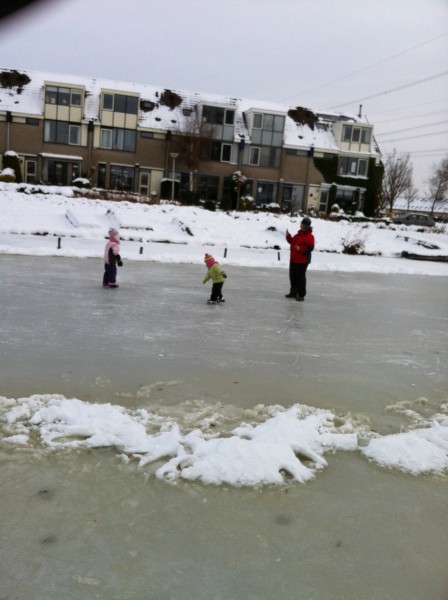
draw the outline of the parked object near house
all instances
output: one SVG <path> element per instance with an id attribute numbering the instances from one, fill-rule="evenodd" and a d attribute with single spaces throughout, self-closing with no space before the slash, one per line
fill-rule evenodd
<path id="1" fill-rule="evenodd" d="M 430 227 L 434 227 L 435 223 L 434 219 L 430 216 L 416 213 L 408 213 L 410 214 L 399 215 L 393 218 L 393 222 L 397 224 L 410 225 Z"/>

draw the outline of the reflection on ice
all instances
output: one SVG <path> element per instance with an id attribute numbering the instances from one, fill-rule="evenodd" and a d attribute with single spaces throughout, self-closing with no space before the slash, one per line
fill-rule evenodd
<path id="1" fill-rule="evenodd" d="M 413 474 L 428 473 L 444 474 L 448 468 L 448 404 L 442 405 L 438 414 L 425 418 L 415 408 L 390 407 L 412 419 L 408 431 L 384 436 L 372 433 L 362 419 L 354 419 L 349 415 L 342 416 L 330 411 L 297 404 L 288 409 L 278 406 L 259 406 L 232 419 L 222 406 L 199 406 L 195 417 L 190 406 L 184 417 L 177 407 L 171 416 L 167 410 L 130 410 L 118 405 L 90 403 L 57 395 L 35 395 L 28 398 L 14 399 L 0 398 L 1 424 L 0 440 L 9 445 L 65 449 L 109 447 L 116 449 L 125 460 L 137 460 L 140 466 L 156 463 L 155 477 L 174 482 L 178 479 L 195 480 L 208 484 L 226 484 L 236 486 L 254 486 L 285 483 L 289 479 L 303 483 L 314 477 L 316 472 L 328 466 L 324 454 L 338 450 L 355 451 L 384 467 L 399 469 Z"/>

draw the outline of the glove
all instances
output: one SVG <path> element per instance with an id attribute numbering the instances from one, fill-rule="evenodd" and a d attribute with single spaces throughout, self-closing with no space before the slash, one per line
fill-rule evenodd
<path id="1" fill-rule="evenodd" d="M 121 259 L 117 261 L 118 268 L 119 267 L 123 267 L 123 263 Z"/>
<path id="2" fill-rule="evenodd" d="M 226 273 L 222 273 L 222 276 L 225 280 L 227 277 Z"/>

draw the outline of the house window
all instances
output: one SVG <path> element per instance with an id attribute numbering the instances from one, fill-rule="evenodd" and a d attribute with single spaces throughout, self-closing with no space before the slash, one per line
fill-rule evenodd
<path id="1" fill-rule="evenodd" d="M 50 104 L 65 106 L 81 106 L 82 102 L 82 94 L 81 90 L 68 88 L 64 87 L 50 86 L 46 86 L 45 91 L 45 103 Z"/>
<path id="2" fill-rule="evenodd" d="M 372 129 L 368 127 L 355 127 L 351 125 L 343 125 L 342 132 L 342 142 L 350 142 L 366 144 L 370 144 L 371 138 Z"/>
<path id="3" fill-rule="evenodd" d="M 361 133 L 361 143 L 364 144 L 370 144 L 372 131 L 370 128 L 362 128 Z"/>
<path id="4" fill-rule="evenodd" d="M 280 164 L 280 148 L 272 147 L 269 146 L 261 148 L 260 157 L 260 163 L 259 163 L 261 167 L 270 168 L 278 168 Z"/>
<path id="5" fill-rule="evenodd" d="M 220 162 L 231 162 L 232 144 L 223 143 L 218 141 L 212 141 L 211 145 L 210 160 Z"/>
<path id="6" fill-rule="evenodd" d="M 223 143 L 221 149 L 221 162 L 231 162 L 231 157 L 232 145 Z"/>
<path id="7" fill-rule="evenodd" d="M 105 188 L 106 184 L 106 164 L 104 163 L 99 163 L 98 166 L 98 179 L 97 184 L 99 188 Z"/>
<path id="8" fill-rule="evenodd" d="M 361 176 L 366 176 L 367 174 L 367 160 L 362 160 L 361 158 L 358 162 L 358 175 Z"/>
<path id="9" fill-rule="evenodd" d="M 136 146 L 136 131 L 132 130 L 119 128 L 107 129 L 101 128 L 100 147 L 124 151 L 135 152 Z"/>
<path id="10" fill-rule="evenodd" d="M 233 125 L 234 123 L 234 121 L 235 111 L 226 109 L 225 112 L 225 124 L 228 125 Z"/>
<path id="11" fill-rule="evenodd" d="M 258 181 L 257 186 L 256 201 L 256 205 L 258 206 L 275 202 L 276 198 L 276 184 L 265 182 Z"/>
<path id="12" fill-rule="evenodd" d="M 31 118 L 27 117 L 25 121 L 27 125 L 31 125 L 38 126 L 39 124 L 39 119 L 33 118 Z"/>
<path id="13" fill-rule="evenodd" d="M 259 113 L 255 113 L 253 117 L 253 128 L 256 129 L 262 129 L 263 119 L 263 115 Z"/>
<path id="14" fill-rule="evenodd" d="M 351 140 L 352 130 L 352 126 L 346 125 L 344 125 L 342 131 L 342 141 L 345 142 L 350 142 Z"/>
<path id="15" fill-rule="evenodd" d="M 71 100 L 70 102 L 72 106 L 81 106 L 82 101 L 81 92 L 80 90 L 76 90 L 72 89 L 71 92 Z"/>
<path id="16" fill-rule="evenodd" d="M 198 186 L 201 199 L 206 200 L 210 200 L 217 201 L 218 195 L 219 177 L 213 176 L 199 176 Z"/>
<path id="17" fill-rule="evenodd" d="M 100 140 L 100 147 L 103 148 L 110 149 L 112 145 L 112 130 L 110 129 L 101 129 Z"/>
<path id="18" fill-rule="evenodd" d="M 250 149 L 249 162 L 250 165 L 258 166 L 260 162 L 260 148 L 256 147 L 251 147 Z"/>
<path id="19" fill-rule="evenodd" d="M 367 177 L 367 160 L 350 157 L 340 157 L 338 164 L 338 175 L 343 176 L 350 176 L 354 177 L 359 176 Z"/>
<path id="20" fill-rule="evenodd" d="M 49 143 L 77 145 L 80 145 L 80 133 L 81 129 L 79 125 L 73 125 L 67 122 L 46 120 L 44 126 L 44 142 Z"/>
<path id="21" fill-rule="evenodd" d="M 103 96 L 103 109 L 106 110 L 113 110 L 113 102 L 114 98 L 113 94 L 104 93 Z"/>
<path id="22" fill-rule="evenodd" d="M 141 134 L 141 138 L 154 138 L 154 134 L 155 133 L 151 132 L 142 131 Z"/>
<path id="23" fill-rule="evenodd" d="M 77 125 L 69 125 L 69 144 L 72 145 L 80 145 L 81 131 L 81 127 Z"/>
<path id="24" fill-rule="evenodd" d="M 25 163 L 26 165 L 25 179 L 26 183 L 34 183 L 36 182 L 37 174 L 37 161 L 33 159 L 26 159 Z"/>
<path id="25" fill-rule="evenodd" d="M 283 133 L 284 129 L 285 117 L 280 115 L 267 114 L 255 113 L 253 119 L 253 129 L 261 129 L 264 131 L 280 133 Z"/>
<path id="26" fill-rule="evenodd" d="M 119 113 L 132 114 L 136 115 L 138 111 L 138 98 L 134 96 L 128 96 L 119 94 L 115 94 L 114 99 L 114 111 Z"/>
<path id="27" fill-rule="evenodd" d="M 234 121 L 235 111 L 233 110 L 210 106 L 205 105 L 202 109 L 202 118 L 204 122 L 215 125 L 233 125 Z M 188 113 L 191 114 L 191 109 Z"/>
<path id="28" fill-rule="evenodd" d="M 134 181 L 134 168 L 130 167 L 115 165 L 111 165 L 110 170 L 110 188 L 118 190 L 133 191 Z"/>

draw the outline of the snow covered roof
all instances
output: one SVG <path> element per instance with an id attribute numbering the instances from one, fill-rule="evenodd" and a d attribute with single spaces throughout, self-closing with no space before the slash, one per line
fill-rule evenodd
<path id="1" fill-rule="evenodd" d="M 393 207 L 396 210 L 405 210 L 409 212 L 431 212 L 433 203 L 431 199 L 422 197 L 416 198 L 410 201 L 408 206 L 408 200 L 404 197 L 400 197 L 395 200 Z M 448 200 L 444 200 L 442 201 L 437 201 L 434 206 L 433 212 L 443 214 L 448 213 Z"/>
<path id="2" fill-rule="evenodd" d="M 285 115 L 284 147 L 305 148 L 313 146 L 317 149 L 336 151 L 339 149 L 330 124 L 339 120 L 358 120 L 355 117 L 338 113 L 308 111 L 316 116 L 316 120 L 323 126 L 319 127 L 296 121 L 288 115 L 288 111 L 294 111 L 296 107 L 264 101 L 229 97 L 205 93 L 171 89 L 167 90 L 159 86 L 60 74 L 47 73 L 24 70 L 19 71 L 0 67 L 0 111 L 9 111 L 43 118 L 45 85 L 63 85 L 73 88 L 83 88 L 85 92 L 84 110 L 83 119 L 97 121 L 100 114 L 101 91 L 106 90 L 138 95 L 141 101 L 138 114 L 138 127 L 155 130 L 176 131 L 185 118 L 184 112 L 203 104 L 234 108 L 236 112 L 235 125 L 235 140 L 250 139 L 244 115 L 249 110 Z M 166 101 L 167 96 L 181 101 L 177 106 Z M 141 105 L 146 101 L 147 106 Z"/>

